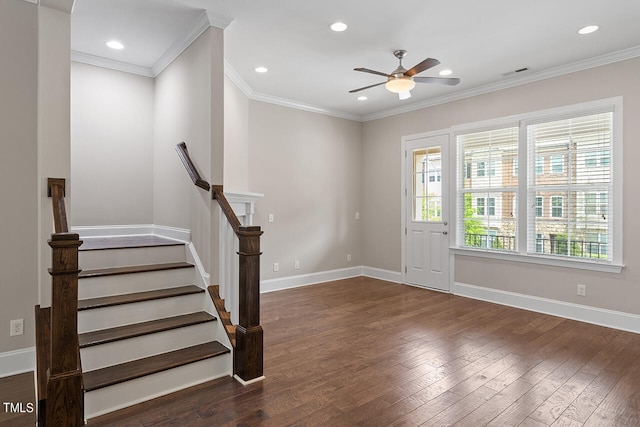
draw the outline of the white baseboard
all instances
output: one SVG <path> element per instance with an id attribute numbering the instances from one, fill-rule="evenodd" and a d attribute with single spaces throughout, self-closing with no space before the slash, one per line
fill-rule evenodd
<path id="1" fill-rule="evenodd" d="M 457 282 L 453 284 L 452 294 L 528 310 L 612 328 L 635 333 L 640 333 L 640 316 L 633 314 L 588 306 L 516 293 L 472 285 Z"/>
<path id="2" fill-rule="evenodd" d="M 0 378 L 2 378 L 18 374 L 35 370 L 35 362 L 36 358 L 35 353 L 35 347 L 34 347 L 0 353 Z"/>
<path id="3" fill-rule="evenodd" d="M 153 234 L 181 241 L 190 242 L 190 230 L 153 224 L 137 224 L 135 225 L 115 225 L 93 226 L 72 226 L 71 231 L 76 233 L 83 237 L 92 237 L 134 235 L 144 235 Z"/>
<path id="4" fill-rule="evenodd" d="M 401 273 L 386 270 L 363 266 L 353 267 L 306 274 L 266 280 L 261 280 L 261 293 L 265 293 L 304 286 L 361 276 L 365 276 L 393 282 L 400 283 L 401 277 Z"/>
<path id="5" fill-rule="evenodd" d="M 388 270 L 386 270 L 372 267 L 362 266 L 362 275 L 368 277 L 374 278 L 391 282 L 396 283 L 402 283 L 402 273 Z"/>

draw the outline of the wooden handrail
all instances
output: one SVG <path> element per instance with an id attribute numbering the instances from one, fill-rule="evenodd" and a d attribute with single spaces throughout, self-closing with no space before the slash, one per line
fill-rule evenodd
<path id="1" fill-rule="evenodd" d="M 48 242 L 52 250 L 52 267 L 48 270 L 52 277 L 50 319 L 50 337 L 46 351 L 50 356 L 47 361 L 46 398 L 44 405 L 45 415 L 39 414 L 39 419 L 50 426 L 64 425 L 69 426 L 84 425 L 82 371 L 79 354 L 77 324 L 78 292 L 78 274 L 80 270 L 78 264 L 78 248 L 83 243 L 75 233 L 69 233 L 64 199 L 65 179 L 48 178 L 48 193 L 52 200 L 55 231 Z"/>
<path id="2" fill-rule="evenodd" d="M 181 160 L 194 184 L 199 187 L 207 191 L 210 189 L 210 184 L 206 181 L 202 179 L 200 173 L 199 173 L 189 155 L 185 142 L 182 142 L 176 145 L 176 150 Z"/>
<path id="3" fill-rule="evenodd" d="M 239 301 L 238 324 L 235 331 L 234 374 L 246 382 L 263 376 L 263 330 L 260 324 L 260 237 L 263 233 L 259 226 L 242 226 L 225 196 L 221 185 L 213 185 L 212 196 L 218 203 L 239 240 L 239 280 L 238 297 Z"/>
<path id="4" fill-rule="evenodd" d="M 68 232 L 68 226 L 65 205 L 64 199 L 65 193 L 65 178 L 48 178 L 48 197 L 52 198 L 54 221 L 54 227 L 55 233 L 64 233 Z"/>
<path id="5" fill-rule="evenodd" d="M 225 215 L 236 235 L 238 235 L 240 230 L 241 224 L 238 218 L 229 203 L 224 194 L 223 190 L 223 186 L 219 185 L 212 185 L 213 193 L 213 199 L 218 201 L 218 203 L 222 211 Z"/>

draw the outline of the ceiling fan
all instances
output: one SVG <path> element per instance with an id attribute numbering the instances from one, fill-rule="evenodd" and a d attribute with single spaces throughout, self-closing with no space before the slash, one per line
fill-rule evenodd
<path id="1" fill-rule="evenodd" d="M 406 50 L 395 50 L 394 55 L 399 61 L 399 66 L 389 74 L 365 68 L 355 68 L 354 70 L 383 76 L 388 79 L 384 82 L 374 84 L 349 91 L 349 93 L 354 93 L 384 84 L 387 90 L 398 94 L 401 100 L 411 98 L 410 90 L 414 88 L 416 82 L 421 83 L 428 83 L 450 85 L 456 85 L 460 82 L 460 78 L 426 77 L 415 77 L 415 75 L 436 66 L 441 63 L 437 60 L 429 57 L 408 70 L 402 66 L 402 60 L 406 54 Z"/>

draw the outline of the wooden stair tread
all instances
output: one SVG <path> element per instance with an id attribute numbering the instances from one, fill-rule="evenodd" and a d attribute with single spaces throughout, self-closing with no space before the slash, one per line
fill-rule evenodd
<path id="1" fill-rule="evenodd" d="M 133 236 L 113 236 L 91 237 L 82 237 L 83 243 L 79 249 L 81 251 L 115 249 L 152 247 L 185 245 L 185 242 L 175 240 L 155 235 L 135 235 Z"/>
<path id="2" fill-rule="evenodd" d="M 230 352 L 225 346 L 216 341 L 206 343 L 152 356 L 83 373 L 84 391 L 91 391 L 163 371 L 210 358 Z"/>
<path id="3" fill-rule="evenodd" d="M 200 293 L 204 292 L 203 289 L 193 285 L 185 286 L 134 293 L 95 298 L 78 300 L 78 311 L 90 309 L 106 307 L 124 304 L 140 302 Z"/>
<path id="4" fill-rule="evenodd" d="M 107 329 L 100 330 L 79 334 L 79 343 L 81 348 L 84 348 L 116 341 L 170 330 L 218 320 L 207 312 L 197 312 L 189 314 L 165 318 Z"/>
<path id="5" fill-rule="evenodd" d="M 175 262 L 173 263 L 168 263 L 143 265 L 109 268 L 88 270 L 82 271 L 78 274 L 79 279 L 93 277 L 97 277 L 114 275 L 138 273 L 168 270 L 174 269 L 191 268 L 195 267 L 193 265 L 185 262 Z"/>

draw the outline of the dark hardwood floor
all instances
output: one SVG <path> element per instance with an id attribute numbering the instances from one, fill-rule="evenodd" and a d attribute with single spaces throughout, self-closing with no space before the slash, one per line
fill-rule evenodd
<path id="1" fill-rule="evenodd" d="M 422 425 L 427 426 L 640 426 L 640 335 L 426 290 L 361 277 L 262 295 L 262 317 L 265 341 L 265 381 L 244 387 L 225 378 L 92 420 L 89 425 L 102 426 L 386 426 Z"/>
<path id="2" fill-rule="evenodd" d="M 0 410 L 0 427 L 12 427 L 35 426 L 36 418 L 35 410 L 37 403 L 35 399 L 34 377 L 32 372 L 25 373 L 4 378 L 0 378 Z"/>

